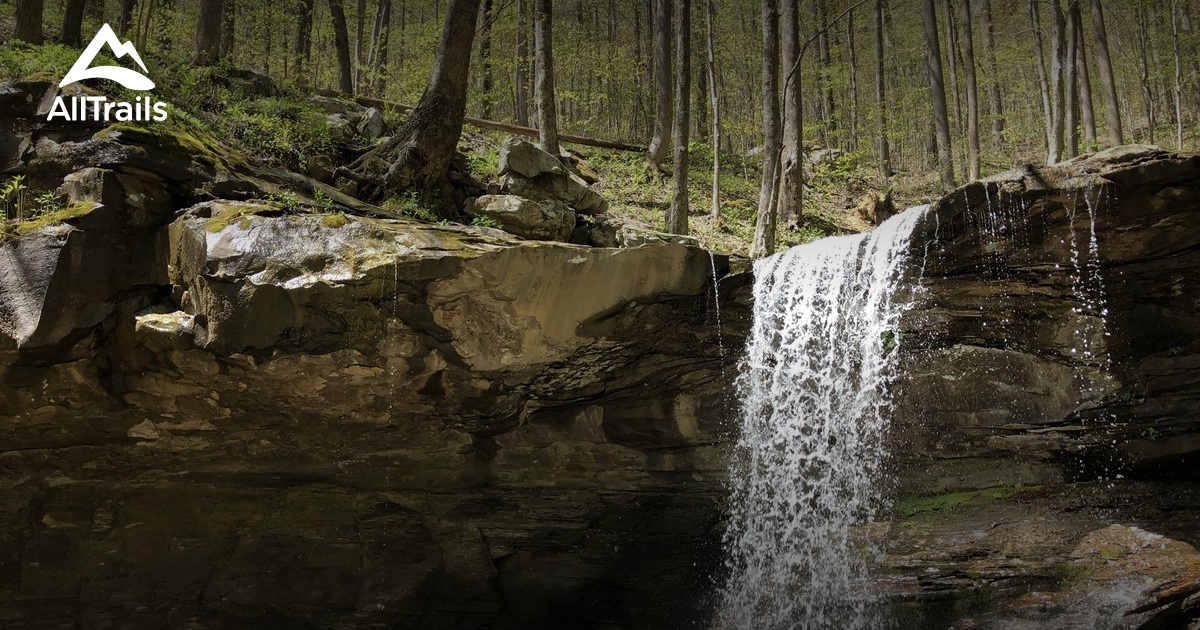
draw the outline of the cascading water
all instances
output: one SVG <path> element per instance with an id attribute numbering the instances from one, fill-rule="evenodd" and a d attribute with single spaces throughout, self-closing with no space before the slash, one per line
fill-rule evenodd
<path id="1" fill-rule="evenodd" d="M 889 219 L 872 233 L 823 239 L 756 262 L 754 321 L 740 375 L 741 431 L 731 470 L 731 519 L 725 538 L 727 573 L 718 625 L 725 629 L 872 628 L 888 625 L 874 613 L 865 559 L 870 547 L 854 539 L 852 527 L 870 520 L 879 504 L 884 447 L 900 315 L 913 295 L 898 286 L 907 265 L 910 235 L 925 208 L 914 208 Z"/>

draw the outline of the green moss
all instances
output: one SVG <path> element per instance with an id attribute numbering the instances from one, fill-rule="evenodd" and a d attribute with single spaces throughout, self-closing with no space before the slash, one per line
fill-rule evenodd
<path id="1" fill-rule="evenodd" d="M 322 223 L 326 228 L 337 229 L 343 227 L 350 223 L 350 218 L 346 216 L 342 211 L 337 213 L 324 215 L 322 218 Z"/>
<path id="2" fill-rule="evenodd" d="M 251 224 L 250 217 L 254 216 L 263 207 L 249 204 L 239 204 L 226 207 L 219 211 L 209 219 L 206 227 L 209 232 L 217 233 L 236 223 L 243 230 L 248 229 Z"/>
<path id="3" fill-rule="evenodd" d="M 1105 546 L 1100 549 L 1099 553 L 1100 557 L 1106 560 L 1116 560 L 1126 556 L 1126 551 L 1122 548 L 1111 546 Z"/>
<path id="4" fill-rule="evenodd" d="M 149 125 L 127 122 L 114 123 L 97 132 L 93 137 L 102 137 L 115 132 L 119 133 L 136 143 L 154 145 L 158 148 L 178 151 L 183 158 L 206 162 L 214 167 L 229 171 L 250 168 L 243 156 L 225 147 L 203 127 L 199 122 L 177 109 L 170 107 L 170 116 L 166 122 Z"/>
<path id="5" fill-rule="evenodd" d="M 1003 500 L 1037 488 L 1035 487 L 1011 486 L 999 486 L 977 491 L 953 493 L 934 496 L 911 496 L 898 499 L 893 505 L 893 513 L 900 518 L 906 518 L 921 514 L 951 510 L 975 501 L 986 500 Z"/>
<path id="6" fill-rule="evenodd" d="M 27 219 L 10 221 L 0 223 L 0 242 L 4 242 L 14 240 L 48 227 L 60 225 L 72 219 L 84 216 L 93 211 L 100 204 L 84 201 L 76 201 L 68 204 L 64 208 L 48 211 Z"/>

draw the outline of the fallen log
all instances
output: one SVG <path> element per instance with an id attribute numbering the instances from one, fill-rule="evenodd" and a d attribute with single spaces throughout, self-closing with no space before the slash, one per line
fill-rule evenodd
<path id="1" fill-rule="evenodd" d="M 645 153 L 646 147 L 613 140 L 608 140 L 570 134 L 560 133 L 558 138 L 562 142 L 609 149 Z M 471 117 L 465 117 L 463 122 L 477 128 L 497 131 L 536 138 L 539 134 L 537 129 Z M 370 107 L 378 107 L 391 109 L 406 113 L 410 112 L 414 106 L 367 97 L 359 97 L 355 99 L 359 104 Z"/>

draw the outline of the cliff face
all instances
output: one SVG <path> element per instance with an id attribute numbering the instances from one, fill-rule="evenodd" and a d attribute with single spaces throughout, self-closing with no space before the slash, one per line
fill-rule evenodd
<path id="1" fill-rule="evenodd" d="M 214 149 L 170 153 L 197 140 L 114 129 L 71 131 L 17 123 L 6 130 L 7 160 L 49 185 L 62 182 L 76 210 L 64 222 L 0 242 L 0 489 L 0 624 L 7 628 L 130 626 L 279 627 L 666 627 L 704 616 L 710 571 L 720 562 L 718 522 L 725 464 L 720 449 L 744 304 L 717 326 L 713 283 L 726 273 L 726 259 L 682 244 L 606 250 L 515 239 L 496 230 L 334 216 L 287 216 L 252 197 L 270 194 L 285 175 L 255 170 Z M 10 99 L 30 120 L 38 99 Z M 86 168 L 71 156 L 93 155 Z"/>
<path id="2" fill-rule="evenodd" d="M 56 127 L 33 122 L 50 86 L 7 84 L 0 94 L 0 173 L 23 172 L 41 189 L 60 186 L 73 205 L 59 219 L 0 238 L 0 526 L 0 626 L 33 628 L 113 625 L 235 627 L 687 627 L 707 617 L 719 550 L 736 369 L 750 315 L 751 274 L 728 274 L 726 259 L 676 243 L 610 250 L 516 239 L 495 230 L 377 218 L 298 215 L 261 200 L 312 182 L 258 167 L 186 130 Z M 1025 169 L 967 186 L 936 204 L 913 238 L 915 304 L 897 336 L 903 364 L 892 432 L 895 516 L 863 532 L 886 545 L 877 570 L 900 615 L 929 627 L 993 615 L 1085 625 L 1076 614 L 1167 592 L 1188 598 L 1192 571 L 1199 578 L 1195 416 L 1200 395 L 1200 282 L 1200 158 L 1127 147 L 1053 169 Z M 379 214 L 335 193 L 336 207 Z M 1194 614 L 1181 598 L 1169 622 Z"/>
<path id="3" fill-rule="evenodd" d="M 913 239 L 915 306 L 904 318 L 901 347 L 904 353 L 892 436 L 897 499 L 881 569 L 890 587 L 917 622 L 937 627 L 954 618 L 1015 618 L 1060 627 L 1182 627 L 1200 614 L 1200 602 L 1183 599 L 1200 589 L 1200 556 L 1191 545 L 1200 544 L 1200 510 L 1195 483 L 1200 436 L 1195 420 L 1200 407 L 1200 281 L 1200 156 L 1170 154 L 1148 147 L 1122 147 L 1053 168 L 1025 168 L 968 185 L 934 205 Z M 1122 618 L 1143 599 L 1151 613 Z"/>

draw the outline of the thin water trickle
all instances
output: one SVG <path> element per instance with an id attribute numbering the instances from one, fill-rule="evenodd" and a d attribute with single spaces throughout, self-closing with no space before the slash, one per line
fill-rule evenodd
<path id="1" fill-rule="evenodd" d="M 723 588 L 719 624 L 724 629 L 876 628 L 884 625 L 866 570 L 871 547 L 855 533 L 855 527 L 871 520 L 881 503 L 882 469 L 897 351 L 899 319 L 912 296 L 900 283 L 908 262 L 911 233 L 927 206 L 898 214 L 870 233 L 822 239 L 755 262 L 754 321 L 737 383 L 741 402 L 741 431 L 731 467 L 730 523 L 724 539 L 728 576 Z"/>
<path id="2" fill-rule="evenodd" d="M 719 282 L 714 253 L 710 250 L 708 253 L 712 272 L 714 305 L 718 337 L 717 338 L 719 354 L 723 365 L 725 354 L 723 343 L 723 335 L 721 322 Z"/>

